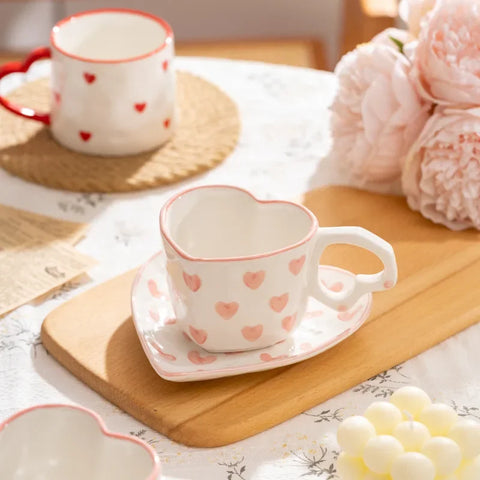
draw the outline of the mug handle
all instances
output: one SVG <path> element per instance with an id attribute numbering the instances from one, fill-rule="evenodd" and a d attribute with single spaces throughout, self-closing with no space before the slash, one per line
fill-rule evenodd
<path id="1" fill-rule="evenodd" d="M 49 47 L 39 47 L 30 52 L 23 62 L 13 61 L 0 66 L 0 79 L 12 73 L 25 73 L 35 61 L 42 59 L 51 57 L 51 52 Z M 26 118 L 39 121 L 47 125 L 50 125 L 50 114 L 37 112 L 31 108 L 17 105 L 11 102 L 4 97 L 0 95 L 0 105 L 1 105 L 13 113 Z"/>
<path id="2" fill-rule="evenodd" d="M 339 311 L 347 310 L 363 295 L 370 292 L 385 290 L 393 287 L 397 280 L 397 266 L 394 252 L 392 246 L 384 240 L 366 229 L 359 227 L 327 227 L 318 229 L 316 236 L 316 244 L 313 257 L 318 260 L 327 246 L 335 244 L 346 244 L 361 247 L 374 253 L 383 262 L 384 270 L 374 274 L 361 274 L 355 275 L 355 281 L 353 287 L 346 291 L 336 292 L 330 291 L 318 281 L 318 271 L 317 264 L 311 271 L 310 283 L 312 296 L 322 303 Z"/>

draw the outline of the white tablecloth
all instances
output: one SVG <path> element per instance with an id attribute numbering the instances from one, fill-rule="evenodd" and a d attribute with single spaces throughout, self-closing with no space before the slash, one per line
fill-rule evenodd
<path id="1" fill-rule="evenodd" d="M 328 117 L 327 107 L 335 91 L 335 79 L 332 74 L 305 69 L 246 62 L 179 58 L 177 68 L 194 72 L 219 85 L 238 103 L 243 126 L 238 148 L 222 165 L 202 175 L 168 187 L 131 194 L 106 195 L 69 193 L 52 190 L 20 180 L 0 170 L 0 203 L 60 218 L 91 223 L 87 237 L 77 247 L 101 262 L 89 272 L 94 281 L 84 285 L 71 284 L 52 294 L 43 304 L 23 306 L 0 321 L 0 421 L 22 408 L 44 403 L 77 403 L 99 412 L 111 430 L 135 435 L 149 442 L 161 456 L 164 479 L 217 479 L 222 480 L 319 478 L 323 480 L 336 479 L 335 458 L 338 452 L 335 435 L 339 421 L 349 415 L 361 413 L 370 402 L 388 397 L 394 389 L 406 384 L 416 384 L 427 390 L 433 399 L 452 405 L 464 417 L 480 419 L 480 325 L 470 328 L 416 358 L 371 379 L 343 394 L 270 430 L 230 446 L 213 449 L 194 449 L 177 444 L 141 424 L 105 400 L 79 381 L 47 354 L 39 339 L 40 326 L 46 314 L 63 302 L 98 283 L 141 264 L 160 248 L 157 217 L 160 207 L 171 194 L 187 186 L 212 183 L 227 183 L 245 187 L 261 198 L 294 198 L 306 190 L 343 180 L 323 159 L 329 148 Z M 2 88 L 10 88 L 17 80 L 11 79 Z"/>

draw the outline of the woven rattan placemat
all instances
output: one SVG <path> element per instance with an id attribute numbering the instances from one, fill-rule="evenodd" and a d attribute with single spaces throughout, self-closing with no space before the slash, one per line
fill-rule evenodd
<path id="1" fill-rule="evenodd" d="M 14 175 L 49 187 L 82 192 L 123 192 L 155 187 L 177 181 L 214 167 L 225 159 L 236 146 L 240 128 L 240 121 L 236 105 L 228 96 L 212 83 L 186 72 L 177 72 L 177 100 L 179 120 L 174 137 L 165 145 L 151 152 L 127 157 L 105 157 L 89 156 L 71 151 L 57 144 L 46 127 L 37 122 L 22 118 L 0 108 L 0 166 Z M 9 95 L 10 99 L 22 105 L 48 110 L 49 98 L 48 79 L 40 79 L 23 85 Z"/>

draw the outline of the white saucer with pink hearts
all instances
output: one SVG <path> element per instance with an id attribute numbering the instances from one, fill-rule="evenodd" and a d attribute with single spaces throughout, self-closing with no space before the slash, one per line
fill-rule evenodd
<path id="1" fill-rule="evenodd" d="M 270 347 L 242 352 L 226 353 L 214 353 L 206 351 L 189 339 L 183 332 L 175 317 L 171 303 L 167 282 L 166 262 L 165 253 L 159 252 L 139 270 L 132 288 L 132 310 L 135 327 L 143 348 L 154 370 L 164 379 L 177 382 L 205 380 L 271 369 L 299 362 L 314 356 L 334 346 L 354 333 L 367 319 L 371 309 L 371 293 L 364 294 L 349 310 L 343 312 L 336 311 L 310 297 L 305 315 L 298 328 L 284 341 Z M 354 282 L 354 275 L 339 268 L 327 266 L 318 266 L 319 281 L 328 289 L 334 292 L 339 292 L 350 288 Z"/>

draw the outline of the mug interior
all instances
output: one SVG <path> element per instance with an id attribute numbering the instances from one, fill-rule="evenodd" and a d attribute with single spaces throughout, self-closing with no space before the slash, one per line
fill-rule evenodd
<path id="1" fill-rule="evenodd" d="M 164 207 L 161 223 L 163 232 L 175 249 L 190 257 L 204 259 L 242 258 L 272 253 L 295 245 L 307 239 L 317 230 L 313 215 L 301 206 L 286 202 L 260 202 L 247 192 L 236 187 L 219 187 L 202 187 L 180 194 Z"/>
<path id="2" fill-rule="evenodd" d="M 19 416 L 0 431 L 0 479 L 59 480 L 102 480 L 109 478 L 120 480 L 150 480 L 155 466 L 152 458 L 145 448 L 136 443 L 115 437 L 107 436 L 101 431 L 98 422 L 89 414 L 74 408 L 62 407 L 32 409 Z"/>
<path id="3" fill-rule="evenodd" d="M 77 14 L 59 22 L 53 29 L 51 39 L 52 46 L 56 48 L 66 55 L 87 61 L 114 61 L 129 60 L 148 55 L 162 48 L 172 33 L 168 24 L 161 19 L 146 13 L 126 10 L 101 10 Z"/>

